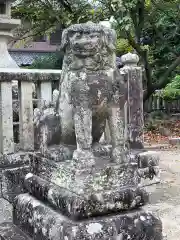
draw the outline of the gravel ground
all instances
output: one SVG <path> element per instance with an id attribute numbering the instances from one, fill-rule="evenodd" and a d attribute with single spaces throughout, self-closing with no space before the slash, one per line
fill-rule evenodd
<path id="1" fill-rule="evenodd" d="M 150 204 L 144 208 L 151 211 L 161 218 L 163 224 L 163 228 L 164 240 L 176 240 L 180 239 L 180 151 L 159 151 L 160 157 L 161 179 L 161 183 L 147 188 L 150 194 Z"/>
<path id="2" fill-rule="evenodd" d="M 162 219 L 163 225 L 164 240 L 176 240 L 180 239 L 180 151 L 159 151 L 161 162 L 160 160 L 161 176 L 161 183 L 146 188 L 150 194 L 150 204 L 144 207 L 145 209 L 152 212 Z M 0 198 L 0 223 L 6 221 L 11 221 L 12 217 L 12 210 L 11 205 L 4 200 Z"/>

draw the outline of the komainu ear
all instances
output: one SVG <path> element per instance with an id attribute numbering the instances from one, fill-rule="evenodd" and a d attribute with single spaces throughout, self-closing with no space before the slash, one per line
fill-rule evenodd
<path id="1" fill-rule="evenodd" d="M 102 37 L 104 45 L 110 52 L 114 52 L 116 48 L 116 36 L 114 36 L 114 33 L 112 36 L 104 31 L 103 32 L 103 39 Z"/>
<path id="2" fill-rule="evenodd" d="M 67 29 L 65 29 L 62 34 L 62 37 L 60 49 L 61 50 L 64 52 L 66 51 L 66 48 L 69 42 L 68 32 Z"/>

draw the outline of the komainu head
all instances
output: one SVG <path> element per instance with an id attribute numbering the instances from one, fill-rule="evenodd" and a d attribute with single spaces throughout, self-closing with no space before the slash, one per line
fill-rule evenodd
<path id="1" fill-rule="evenodd" d="M 90 22 L 86 22 L 88 23 L 80 24 L 76 24 L 71 26 L 63 31 L 61 48 L 67 53 L 69 52 L 78 57 L 87 57 L 92 56 L 97 53 L 103 51 L 110 54 L 115 51 L 116 39 L 116 34 L 114 30 L 109 28 L 107 28 L 99 24 L 97 24 Z"/>

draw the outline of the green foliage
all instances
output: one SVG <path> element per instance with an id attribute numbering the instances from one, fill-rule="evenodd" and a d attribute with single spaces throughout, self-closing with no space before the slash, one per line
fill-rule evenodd
<path id="1" fill-rule="evenodd" d="M 150 48 L 150 52 L 152 56 L 151 68 L 153 68 L 153 74 L 152 72 L 153 81 L 156 82 L 165 72 L 169 67 L 180 55 L 180 40 L 179 42 L 180 30 L 179 24 L 180 18 L 180 13 L 178 5 L 178 1 L 155 1 L 156 4 L 151 7 L 149 19 L 150 19 L 149 24 L 145 26 L 144 30 L 144 34 L 150 36 L 152 40 L 152 43 Z M 167 78 L 167 82 L 171 81 L 172 77 L 176 75 L 178 68 L 175 68 Z"/>
<path id="2" fill-rule="evenodd" d="M 48 56 L 41 57 L 35 60 L 31 66 L 28 68 L 35 69 L 62 69 L 63 58 L 63 54 L 61 52 L 57 52 L 57 53 L 46 55 Z"/>
<path id="3" fill-rule="evenodd" d="M 164 0 L 143 1 L 137 0 L 113 0 L 113 5 L 110 10 L 116 21 L 116 28 L 121 35 L 125 36 L 128 41 L 135 50 L 136 50 L 140 57 L 145 69 L 146 84 L 145 99 L 149 97 L 155 90 L 164 88 L 171 80 L 175 75 L 180 73 L 180 56 L 180 43 L 179 39 L 180 33 L 180 4 L 179 0 L 168 1 Z M 147 41 L 142 42 L 143 39 Z"/>
<path id="4" fill-rule="evenodd" d="M 127 47 L 124 41 L 128 41 L 132 48 L 139 54 L 141 62 L 144 66 L 145 72 L 146 88 L 145 95 L 145 99 L 149 97 L 155 90 L 164 88 L 179 71 L 178 67 L 180 64 L 180 43 L 179 39 L 180 33 L 180 4 L 179 0 L 144 0 L 146 1 L 138 0 L 102 0 L 100 5 L 108 11 L 108 16 L 113 16 L 115 20 L 114 24 L 113 24 L 117 32 L 119 38 L 124 38 L 123 42 L 118 41 L 117 52 L 123 52 Z"/>
<path id="5" fill-rule="evenodd" d="M 180 35 L 180 0 L 94 0 L 90 1 L 86 0 L 73 0 L 68 1 L 64 0 L 56 0 L 52 1 L 46 0 L 22 0 L 13 8 L 13 16 L 22 18 L 24 20 L 29 20 L 33 23 L 31 27 L 34 33 L 53 31 L 56 25 L 60 24 L 65 27 L 71 24 L 85 22 L 90 20 L 96 22 L 109 19 L 113 16 L 115 20 L 113 25 L 117 32 L 118 37 L 117 48 L 117 54 L 119 55 L 133 49 L 137 52 L 140 57 L 141 62 L 144 66 L 145 72 L 145 83 L 144 99 L 147 99 L 155 90 L 164 88 L 171 80 L 174 76 L 179 74 L 180 70 L 178 67 L 180 64 L 180 43 L 179 39 Z"/>
<path id="6" fill-rule="evenodd" d="M 120 56 L 127 53 L 127 52 L 131 52 L 133 50 L 132 46 L 128 43 L 127 39 L 120 38 L 117 40 L 116 51 L 117 56 Z"/>
<path id="7" fill-rule="evenodd" d="M 72 0 L 74 1 L 55 0 L 51 1 L 47 0 L 23 0 L 15 2 L 15 3 L 12 9 L 12 16 L 15 18 L 20 18 L 24 22 L 29 22 L 31 23 L 28 30 L 23 32 L 23 34 L 29 31 L 33 35 L 42 35 L 53 32 L 55 30 L 56 26 L 60 25 L 64 28 L 72 24 L 77 23 L 81 23 L 90 20 L 97 22 L 99 19 L 104 20 L 107 15 L 106 9 L 96 7 L 96 11 L 88 1 L 84 0 Z"/>
<path id="8" fill-rule="evenodd" d="M 161 92 L 162 93 L 160 93 L 163 98 L 165 99 L 172 100 L 180 98 L 180 75 L 178 75 L 168 84 L 167 85 Z"/>

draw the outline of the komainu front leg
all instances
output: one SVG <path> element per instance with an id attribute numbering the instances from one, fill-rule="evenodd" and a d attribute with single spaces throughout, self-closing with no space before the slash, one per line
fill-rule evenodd
<path id="1" fill-rule="evenodd" d="M 87 107 L 83 106 L 76 106 L 74 109 L 74 117 L 75 131 L 77 146 L 77 150 L 75 150 L 73 155 L 73 159 L 78 160 L 81 165 L 82 163 L 84 167 L 87 166 L 93 166 L 95 162 L 94 160 L 94 156 L 91 149 L 92 145 L 92 110 Z"/>

